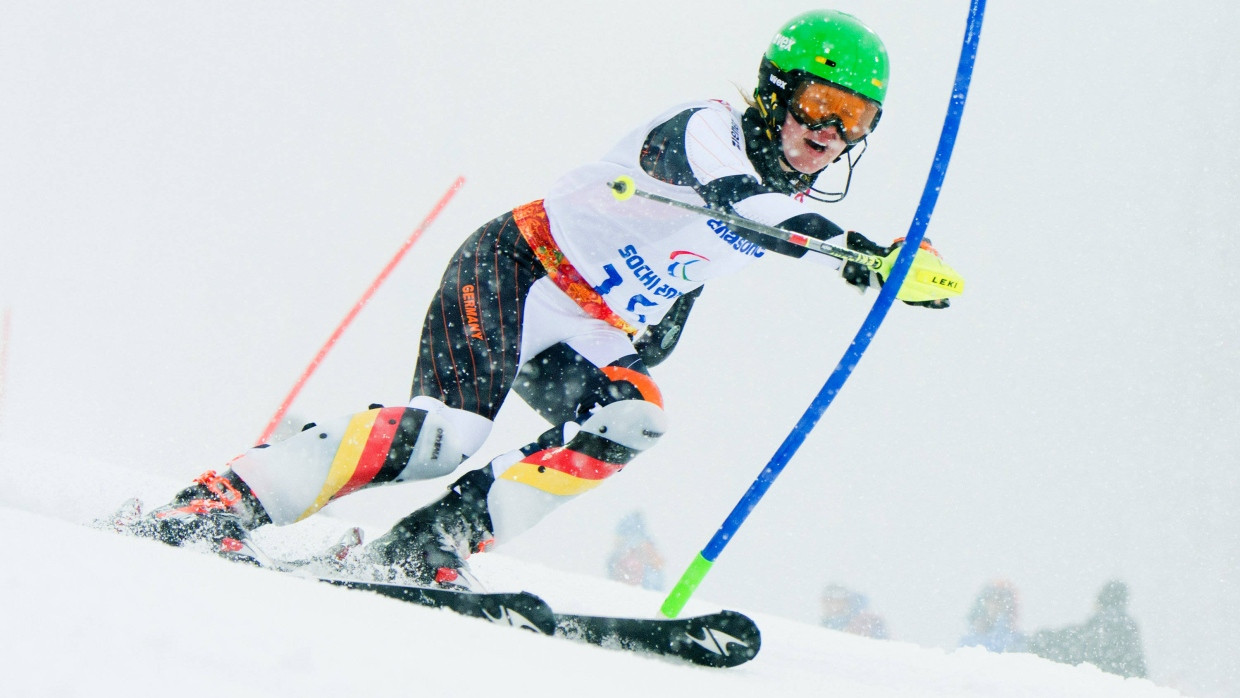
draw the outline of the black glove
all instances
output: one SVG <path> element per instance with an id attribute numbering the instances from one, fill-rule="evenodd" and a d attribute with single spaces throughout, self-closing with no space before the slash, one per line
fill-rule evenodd
<path id="1" fill-rule="evenodd" d="M 862 292 L 872 285 L 881 287 L 883 280 L 871 269 L 862 264 L 855 262 L 845 262 L 841 270 L 841 275 L 846 282 L 856 287 Z M 851 250 L 881 257 L 885 257 L 894 247 L 882 247 L 871 241 L 859 232 L 851 231 L 846 234 L 846 247 Z"/>
<path id="2" fill-rule="evenodd" d="M 862 292 L 871 285 L 883 286 L 885 279 L 873 270 L 857 262 L 846 262 L 841 269 L 841 274 L 846 282 L 856 287 Z M 885 257 L 903 244 L 903 239 L 897 240 L 890 246 L 882 247 L 871 241 L 859 232 L 849 231 L 846 237 L 846 246 L 852 250 L 881 257 Z M 922 301 L 902 301 L 908 305 L 936 309 L 942 309 L 950 307 L 949 299 Z M 931 244 L 928 239 L 923 239 L 925 245 Z"/>

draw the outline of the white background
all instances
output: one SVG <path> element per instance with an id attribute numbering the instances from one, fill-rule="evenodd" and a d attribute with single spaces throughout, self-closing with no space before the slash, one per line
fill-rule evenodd
<path id="1" fill-rule="evenodd" d="M 421 317 L 446 260 L 468 232 L 505 209 L 541 196 L 561 172 L 600 155 L 635 124 L 677 102 L 714 96 L 737 101 L 753 87 L 759 58 L 775 28 L 807 6 L 792 2 L 464 3 L 453 5 L 265 2 L 6 2 L 0 27 L 0 299 L 13 325 L 0 406 L 0 440 L 47 453 L 52 467 L 7 457 L 8 476 L 91 492 L 98 460 L 185 480 L 250 446 L 311 357 L 456 175 L 468 182 L 328 357 L 293 408 L 298 422 L 406 400 Z M 722 602 L 814 623 L 820 588 L 837 581 L 865 591 L 898 638 L 932 647 L 954 647 L 972 596 L 989 578 L 1006 577 L 1021 590 L 1025 630 L 1080 622 L 1107 578 L 1127 580 L 1155 680 L 1236 696 L 1240 535 L 1237 423 L 1240 419 L 1235 228 L 1240 68 L 1231 45 L 1240 10 L 1229 1 L 1019 2 L 996 0 L 989 8 L 968 108 L 929 237 L 967 281 L 967 293 L 945 313 L 896 306 L 840 396 L 698 592 Z M 673 426 L 662 444 L 579 504 L 564 508 L 504 552 L 567 571 L 600 574 L 618 519 L 640 507 L 676 576 L 704 544 L 783 439 L 843 353 L 871 303 L 816 266 L 775 259 L 707 288 L 675 356 L 656 370 Z M 929 169 L 953 79 L 967 2 L 838 2 L 881 34 L 893 59 L 885 113 L 845 203 L 823 208 L 838 223 L 880 241 L 905 234 Z M 358 494 L 333 509 L 377 528 L 427 500 L 443 481 Z M 514 399 L 481 456 L 528 442 L 543 426 Z"/>

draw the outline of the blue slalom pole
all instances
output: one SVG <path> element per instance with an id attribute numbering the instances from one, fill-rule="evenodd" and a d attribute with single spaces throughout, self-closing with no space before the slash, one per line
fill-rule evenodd
<path id="1" fill-rule="evenodd" d="M 917 210 L 899 255 L 874 304 L 846 352 L 812 402 L 765 467 L 702 551 L 697 555 L 663 603 L 660 611 L 667 617 L 675 619 L 728 543 L 787 464 L 839 392 L 868 347 L 896 297 L 924 236 L 944 180 L 961 121 L 976 57 L 986 0 L 971 0 L 967 23 L 953 91 L 932 166 Z"/>

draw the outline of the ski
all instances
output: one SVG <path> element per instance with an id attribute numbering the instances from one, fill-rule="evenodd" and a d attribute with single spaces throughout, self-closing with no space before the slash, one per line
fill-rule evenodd
<path id="1" fill-rule="evenodd" d="M 541 598 L 529 593 L 494 593 L 444 590 L 396 583 L 340 579 L 311 572 L 341 564 L 363 543 L 363 533 L 360 528 L 352 527 L 343 534 L 337 543 L 319 555 L 299 561 L 277 561 L 248 545 L 249 551 L 263 566 L 305 576 L 310 575 L 333 584 L 371 592 L 421 605 L 446 608 L 462 614 L 602 647 L 674 657 L 702 666 L 723 668 L 737 666 L 754 658 L 761 647 L 761 634 L 755 622 L 738 612 L 724 610 L 716 613 L 680 619 L 611 617 L 556 613 Z"/>
<path id="2" fill-rule="evenodd" d="M 737 612 L 724 610 L 713 614 L 677 619 L 626 618 L 555 614 L 555 635 L 604 647 L 676 657 L 699 665 L 718 668 L 734 667 L 754 659 L 761 646 L 761 634 L 755 622 L 746 616 Z"/>
<path id="3" fill-rule="evenodd" d="M 726 611 L 680 619 L 668 619 L 613 617 L 555 613 L 543 599 L 529 592 L 505 593 L 457 591 L 381 582 L 372 582 L 321 577 L 319 581 L 356 590 L 367 591 L 414 604 L 447 609 L 464 615 L 610 649 L 653 654 L 680 659 L 702 666 L 717 668 L 735 667 L 754 658 L 761 647 L 760 630 L 750 618 L 734 611 Z"/>
<path id="4" fill-rule="evenodd" d="M 249 539 L 230 539 L 215 553 L 228 560 L 353 590 L 372 593 L 421 606 L 445 609 L 461 615 L 610 649 L 665 656 L 707 667 L 736 667 L 754 658 L 761 647 L 761 636 L 757 625 L 745 615 L 729 610 L 680 619 L 616 617 L 556 613 L 543 598 L 528 592 L 490 592 L 446 589 L 391 582 L 347 578 L 346 563 L 351 551 L 361 545 L 362 534 L 359 528 L 350 528 L 336 544 L 319 554 L 300 560 L 281 560 L 267 554 Z M 142 516 L 141 501 L 134 499 L 125 502 L 115 514 L 96 521 L 93 526 L 133 536 L 133 526 Z"/>
<path id="5" fill-rule="evenodd" d="M 540 598 L 527 592 L 496 593 L 461 591 L 342 579 L 320 578 L 323 582 L 351 589 L 366 591 L 418 605 L 446 609 L 462 615 L 483 619 L 499 625 L 506 625 L 547 635 L 553 634 L 556 629 L 556 618 L 548 604 Z"/>

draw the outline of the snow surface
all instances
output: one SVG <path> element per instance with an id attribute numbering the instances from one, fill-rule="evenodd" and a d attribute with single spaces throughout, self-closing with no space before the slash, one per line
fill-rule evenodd
<path id="1" fill-rule="evenodd" d="M 1182 694 L 1146 681 L 1108 675 L 1087 664 L 1071 668 L 1029 655 L 995 654 L 973 648 L 947 652 L 903 642 L 871 640 L 750 611 L 763 631 L 763 647 L 754 661 L 734 669 L 706 669 L 669 660 L 573 643 L 269 571 L 228 563 L 211 556 L 121 536 L 89 526 L 103 502 L 126 490 L 158 496 L 168 487 L 123 469 L 93 463 L 98 485 L 90 491 L 22 487 L 8 478 L 0 480 L 0 529 L 8 531 L 0 591 L 6 601 L 0 608 L 0 696 L 364 696 L 459 695 L 620 696 L 647 695 L 907 697 L 1079 697 L 1170 698 Z M 492 590 L 533 590 L 563 612 L 652 616 L 663 598 L 659 594 L 596 578 L 569 574 L 492 553 L 473 558 L 474 573 Z M 285 529 L 264 528 L 258 537 L 268 551 L 290 555 L 320 549 L 348 524 L 322 515 Z M 693 598 L 685 615 L 719 609 L 706 598 Z M 8 452 L 9 461 L 44 462 L 46 455 Z"/>

